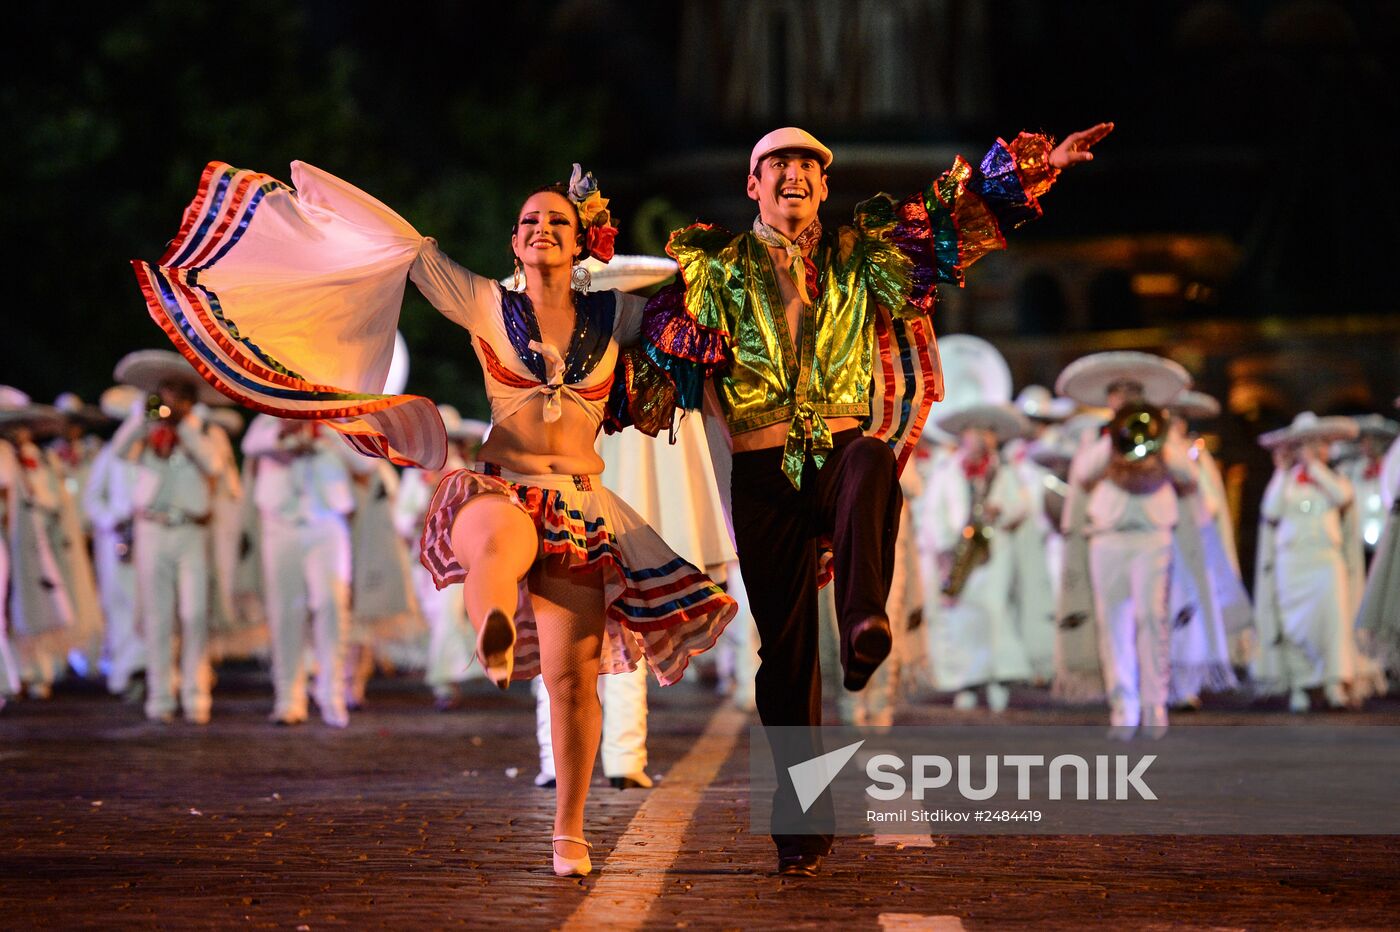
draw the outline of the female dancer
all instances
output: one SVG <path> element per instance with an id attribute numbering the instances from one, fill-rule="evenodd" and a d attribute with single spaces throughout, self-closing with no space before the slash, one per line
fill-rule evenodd
<path id="1" fill-rule="evenodd" d="M 706 575 L 674 554 L 631 508 L 601 487 L 594 438 L 605 417 L 621 346 L 638 341 L 644 300 L 614 291 L 588 293 L 584 257 L 611 258 L 614 230 L 595 181 L 576 166 L 570 183 L 539 187 L 522 205 L 511 233 L 515 287 L 509 290 L 456 264 L 387 207 L 340 180 L 300 163 L 293 165 L 297 194 L 275 181 L 214 163 L 161 265 L 135 264 L 152 316 L 209 381 L 244 404 L 288 416 L 331 418 L 357 448 L 409 464 L 438 467 L 446 445 L 437 411 L 422 399 L 365 394 L 375 380 L 382 387 L 405 269 L 436 309 L 468 330 L 485 374 L 494 426 L 475 466 L 445 476 L 425 517 L 421 559 L 440 587 L 463 581 L 467 613 L 477 628 L 477 648 L 489 677 L 500 686 L 542 673 L 550 698 L 557 782 L 553 866 L 559 876 L 587 874 L 592 866 L 582 834 L 584 805 L 600 738 L 599 674 L 629 671 L 644 659 L 663 686 L 679 680 L 690 656 L 712 647 L 736 606 Z M 625 402 L 631 379 L 622 378 L 616 396 Z"/>

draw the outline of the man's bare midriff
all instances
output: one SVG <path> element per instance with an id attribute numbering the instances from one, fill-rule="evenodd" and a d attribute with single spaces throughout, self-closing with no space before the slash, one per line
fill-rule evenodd
<path id="1" fill-rule="evenodd" d="M 545 400 L 538 395 L 515 413 L 492 426 L 490 436 L 480 449 L 479 459 L 518 473 L 534 475 L 596 475 L 602 473 L 604 465 L 594 446 L 596 428 L 583 407 L 567 397 L 561 399 L 562 410 L 560 419 L 550 424 L 544 421 Z"/>
<path id="2" fill-rule="evenodd" d="M 784 421 L 732 436 L 732 447 L 734 452 L 746 452 L 784 446 L 790 427 L 790 421 Z M 860 419 L 852 417 L 835 417 L 826 419 L 826 423 L 833 434 L 846 430 L 860 428 Z"/>

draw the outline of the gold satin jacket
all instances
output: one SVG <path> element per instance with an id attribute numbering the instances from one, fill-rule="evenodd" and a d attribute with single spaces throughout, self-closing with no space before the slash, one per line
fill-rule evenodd
<path id="1" fill-rule="evenodd" d="M 939 282 L 962 285 L 965 269 L 984 254 L 1006 246 L 1002 231 L 1040 215 L 1038 200 L 1058 174 L 1047 161 L 1054 142 L 1044 136 L 1023 134 L 1010 144 L 999 140 L 977 168 L 960 158 L 925 191 L 900 201 L 882 193 L 857 206 L 853 223 L 825 232 L 810 257 L 818 272 L 818 295 L 802 311 L 801 344 L 795 350 L 775 275 L 782 274 L 752 231 L 737 235 L 700 223 L 673 233 L 666 251 L 680 264 L 686 314 L 703 329 L 722 333 L 728 349 L 727 365 L 719 370 L 718 393 L 732 434 L 785 421 L 789 422 L 783 469 L 797 487 L 807 455 L 820 467 L 833 446 L 826 417 L 870 417 L 876 312 L 881 306 L 897 319 L 931 315 Z"/>

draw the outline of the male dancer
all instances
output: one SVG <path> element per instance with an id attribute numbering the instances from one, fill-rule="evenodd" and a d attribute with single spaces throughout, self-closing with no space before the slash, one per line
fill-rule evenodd
<path id="1" fill-rule="evenodd" d="M 701 332 L 689 342 L 664 325 L 674 292 L 653 300 L 647 336 L 662 353 L 723 369 L 715 388 L 733 440 L 732 505 L 741 570 L 747 579 L 765 581 L 749 593 L 762 644 L 756 689 L 760 719 L 768 726 L 817 726 L 820 722 L 817 599 L 820 537 L 832 540 L 845 686 L 859 691 L 892 648 L 886 609 L 901 502 L 896 455 L 885 441 L 861 432 L 874 398 L 901 375 L 874 369 L 875 346 L 908 321 L 924 348 L 910 382 L 937 385 L 925 316 L 933 311 L 937 283 L 961 283 L 967 265 L 1005 243 L 1003 231 L 1039 215 L 1038 196 L 1048 190 L 1059 170 L 1092 158 L 1089 148 L 1113 128 L 1103 123 L 1055 145 L 1044 136 L 1022 135 L 1011 144 L 997 143 L 977 169 L 960 159 L 929 187 L 900 203 L 884 194 L 858 205 L 853 225 L 824 232 L 816 213 L 827 196 L 832 151 L 807 131 L 789 126 L 769 133 L 751 150 L 747 192 L 760 211 L 752 230 L 738 235 L 702 223 L 673 233 L 667 250 L 681 264 L 683 312 Z M 813 876 L 831 843 L 830 834 L 774 834 L 781 874 Z M 938 388 L 931 387 L 895 432 L 873 417 L 870 430 L 911 448 Z M 792 787 L 780 785 L 774 808 L 775 823 L 800 812 Z M 679 377 L 675 384 L 689 407 L 696 403 Z M 790 749 L 795 756 L 816 749 L 815 732 L 806 747 Z"/>

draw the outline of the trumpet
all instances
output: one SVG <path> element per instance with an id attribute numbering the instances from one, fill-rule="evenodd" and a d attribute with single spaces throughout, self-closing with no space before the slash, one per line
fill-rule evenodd
<path id="1" fill-rule="evenodd" d="M 1117 413 L 1106 428 L 1111 439 L 1114 455 L 1109 467 L 1109 480 L 1132 494 L 1149 494 L 1170 479 L 1161 455 L 1167 439 L 1167 420 L 1161 409 L 1139 402 L 1126 406 Z"/>
<path id="2" fill-rule="evenodd" d="M 1144 403 L 1134 403 L 1126 406 L 1114 415 L 1107 428 L 1118 458 L 1124 463 L 1135 463 L 1160 453 L 1167 437 L 1165 416 L 1161 410 Z"/>

